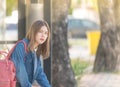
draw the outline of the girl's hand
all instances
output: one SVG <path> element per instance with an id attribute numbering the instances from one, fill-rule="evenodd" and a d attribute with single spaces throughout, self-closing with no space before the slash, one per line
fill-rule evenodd
<path id="1" fill-rule="evenodd" d="M 41 87 L 39 86 L 31 86 L 34 87 Z"/>

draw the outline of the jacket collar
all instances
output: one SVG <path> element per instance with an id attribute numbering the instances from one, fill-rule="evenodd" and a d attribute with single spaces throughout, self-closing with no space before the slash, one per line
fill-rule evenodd
<path id="1" fill-rule="evenodd" d="M 24 40 L 28 46 L 29 43 L 29 40 L 27 38 L 23 38 L 23 42 Z"/>

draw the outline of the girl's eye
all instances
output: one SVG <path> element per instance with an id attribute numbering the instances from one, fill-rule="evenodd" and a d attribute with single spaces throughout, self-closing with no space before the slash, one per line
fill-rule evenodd
<path id="1" fill-rule="evenodd" d="M 40 30 L 39 33 L 43 33 L 47 35 L 48 35 L 48 32 L 43 32 L 45 31 Z"/>
<path id="2" fill-rule="evenodd" d="M 48 33 L 49 32 L 45 32 L 46 36 Z"/>

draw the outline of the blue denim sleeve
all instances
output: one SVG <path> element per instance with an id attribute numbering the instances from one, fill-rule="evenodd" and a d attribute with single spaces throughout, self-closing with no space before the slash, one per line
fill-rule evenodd
<path id="1" fill-rule="evenodd" d="M 18 44 L 15 48 L 11 56 L 11 60 L 14 62 L 16 69 L 16 77 L 21 86 L 22 87 L 32 87 L 31 83 L 29 81 L 27 73 L 25 68 L 24 61 L 25 52 L 24 45 L 23 43 L 18 43 Z"/>
<path id="2" fill-rule="evenodd" d="M 51 85 L 50 85 L 45 73 L 44 73 L 43 69 L 39 63 L 38 64 L 38 74 L 36 79 L 40 86 L 43 87 L 51 87 Z"/>

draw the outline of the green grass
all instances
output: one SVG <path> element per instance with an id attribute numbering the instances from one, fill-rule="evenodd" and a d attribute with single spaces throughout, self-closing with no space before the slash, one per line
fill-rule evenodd
<path id="1" fill-rule="evenodd" d="M 81 60 L 83 59 L 81 58 L 71 58 L 71 63 L 73 70 L 75 74 L 75 78 L 78 84 L 77 83 L 78 87 L 79 87 L 79 84 L 81 83 L 79 83 L 81 78 L 83 75 L 84 73 L 85 75 L 85 69 L 92 65 L 90 61 Z M 80 39 L 68 39 L 68 42 L 70 47 L 76 46 L 80 47 L 79 46 L 87 47 L 88 45 L 88 40 L 86 39 L 82 39 L 78 38 Z"/>
<path id="2" fill-rule="evenodd" d="M 87 61 L 81 60 L 77 58 L 78 59 L 72 59 L 71 62 L 73 70 L 75 74 L 75 78 L 77 82 L 78 87 L 80 84 L 81 83 L 79 83 L 81 78 L 84 73 L 84 70 L 92 64 Z"/>
<path id="3" fill-rule="evenodd" d="M 83 75 L 84 71 L 87 67 L 91 65 L 88 61 L 81 60 L 77 58 L 78 59 L 72 59 L 71 62 L 73 70 L 75 74 L 75 77 L 79 77 L 79 78 Z"/>

